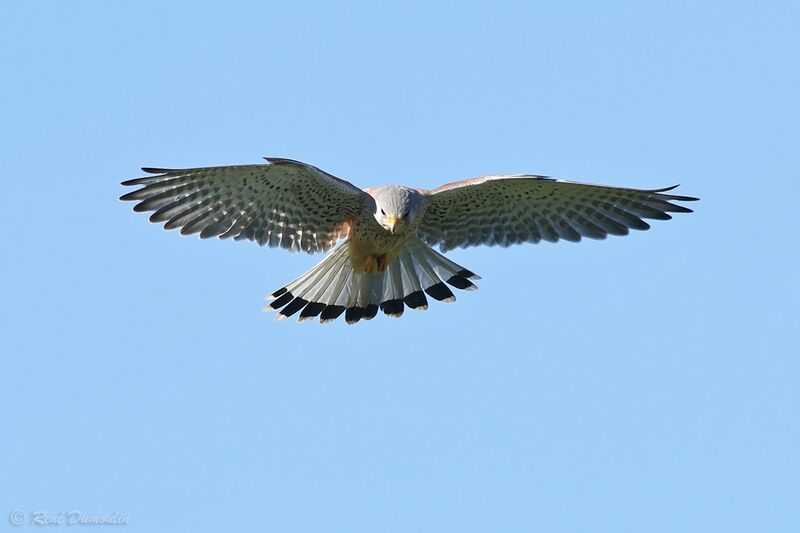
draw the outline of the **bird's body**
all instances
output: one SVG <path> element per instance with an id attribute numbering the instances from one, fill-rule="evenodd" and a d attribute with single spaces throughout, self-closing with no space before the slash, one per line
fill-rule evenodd
<path id="1" fill-rule="evenodd" d="M 347 235 L 350 257 L 354 267 L 362 267 L 365 272 L 383 272 L 389 264 L 399 256 L 409 236 L 415 232 L 421 221 L 421 217 L 417 216 L 410 220 L 403 216 L 407 204 L 421 202 L 422 198 L 418 191 L 401 186 L 394 185 L 370 189 L 364 191 L 371 196 L 376 205 L 376 212 L 371 214 L 365 210 L 352 220 Z M 388 201 L 388 198 L 397 199 L 396 205 Z M 381 202 L 385 195 L 387 201 Z"/>
<path id="2" fill-rule="evenodd" d="M 428 296 L 444 302 L 456 299 L 447 285 L 466 290 L 477 288 L 471 281 L 480 277 L 430 248 L 437 243 L 442 250 L 481 244 L 507 246 L 514 243 L 564 240 L 577 241 L 583 236 L 603 239 L 607 234 L 626 235 L 629 229 L 649 229 L 643 218 L 669 219 L 667 212 L 691 212 L 672 201 L 690 201 L 696 198 L 666 194 L 671 189 L 641 190 L 583 184 L 530 175 L 490 176 L 451 183 L 430 191 L 394 185 L 362 190 L 311 165 L 285 159 L 268 158 L 268 164 L 176 170 L 143 169 L 159 175 L 122 182 L 142 187 L 120 198 L 138 201 L 135 211 L 154 211 L 149 220 L 164 223 L 166 229 L 180 228 L 183 234 L 199 233 L 201 237 L 248 239 L 265 245 L 309 252 L 327 251 L 339 243 L 332 253 L 307 273 L 273 293 L 267 309 L 280 310 L 276 318 L 283 318 L 299 312 L 301 321 L 319 316 L 323 323 L 344 314 L 348 324 L 374 317 L 379 309 L 391 316 L 401 316 L 405 307 L 425 310 Z"/>

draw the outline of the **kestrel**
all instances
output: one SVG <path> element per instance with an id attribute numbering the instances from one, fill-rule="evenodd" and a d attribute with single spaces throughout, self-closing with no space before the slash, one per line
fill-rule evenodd
<path id="1" fill-rule="evenodd" d="M 321 322 L 332 321 L 344 313 L 347 324 L 374 318 L 380 308 L 387 316 L 400 317 L 406 307 L 418 310 L 427 309 L 427 295 L 444 303 L 456 300 L 450 287 L 472 291 L 479 276 L 432 249 L 436 244 L 442 252 L 458 247 L 482 245 L 508 246 L 516 243 L 565 240 L 577 242 L 583 237 L 598 239 L 651 227 L 642 219 L 671 219 L 670 212 L 692 212 L 686 207 L 673 203 L 698 200 L 692 197 L 667 194 L 677 186 L 645 190 L 576 183 L 537 175 L 493 175 L 449 183 L 431 191 L 394 185 L 363 190 L 314 166 L 284 158 L 266 158 L 267 164 L 183 169 L 142 168 L 154 175 L 125 181 L 121 185 L 140 187 L 119 199 L 138 202 L 133 211 L 153 211 L 149 221 L 163 224 L 165 229 L 181 228 L 181 234 L 255 241 L 259 244 L 312 253 L 334 249 L 326 258 L 300 277 L 271 294 L 267 310 L 278 310 L 277 320 L 299 313 L 300 322 L 319 316 Z"/>

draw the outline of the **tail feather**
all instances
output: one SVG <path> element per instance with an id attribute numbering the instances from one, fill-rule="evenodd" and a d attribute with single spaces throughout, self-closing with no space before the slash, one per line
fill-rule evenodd
<path id="1" fill-rule="evenodd" d="M 348 269 L 344 263 L 336 274 L 332 274 L 331 278 L 335 280 L 332 284 L 332 289 L 324 294 L 320 301 L 325 302 L 329 305 L 336 305 L 344 291 L 348 283 L 348 279 L 352 276 L 352 269 Z"/>
<path id="2" fill-rule="evenodd" d="M 444 279 L 449 279 L 455 272 L 448 272 L 443 265 L 447 265 L 442 261 L 438 261 L 435 252 L 421 242 L 410 243 L 410 251 L 413 256 L 415 265 L 419 266 L 422 273 L 421 278 L 424 290 L 428 295 L 439 301 L 442 301 L 447 303 L 455 301 L 455 296 L 442 280 L 440 274 L 444 274 Z M 462 268 L 454 264 L 459 270 Z"/>
<path id="3" fill-rule="evenodd" d="M 402 266 L 400 261 L 396 260 L 389 264 L 386 272 L 384 290 L 380 307 L 383 312 L 388 316 L 398 318 L 403 315 L 404 307 L 402 297 L 405 293 L 403 279 Z"/>
<path id="4" fill-rule="evenodd" d="M 324 276 L 316 286 L 317 290 L 310 299 L 309 303 L 304 307 L 298 319 L 301 322 L 311 319 L 319 315 L 325 310 L 326 306 L 325 302 L 330 300 L 332 295 L 341 291 L 341 286 L 336 283 L 340 278 L 338 275 L 341 271 L 347 258 L 346 253 L 336 257 L 330 269 L 330 275 Z"/>
<path id="5" fill-rule="evenodd" d="M 417 250 L 415 250 L 418 254 L 422 254 L 426 255 L 437 274 L 443 278 L 447 283 L 464 290 L 474 290 L 478 288 L 468 279 L 480 280 L 479 276 L 455 263 L 443 255 L 437 253 L 433 250 L 420 242 Z"/>
<path id="6" fill-rule="evenodd" d="M 338 253 L 331 254 L 326 260 L 316 265 L 305 274 L 281 289 L 273 293 L 267 298 L 277 298 L 266 307 L 264 311 L 281 309 L 275 318 L 279 320 L 291 316 L 301 310 L 305 310 L 309 303 L 315 303 L 320 301 L 314 297 L 315 293 L 325 289 L 336 277 L 330 275 L 331 270 L 336 271 L 336 267 L 341 268 L 347 258 L 347 254 L 337 250 Z M 300 321 L 311 318 L 310 313 L 318 306 L 313 306 L 309 312 L 301 313 Z"/>
<path id="7" fill-rule="evenodd" d="M 322 276 L 322 279 L 315 285 L 316 291 L 311 300 L 315 302 L 325 301 L 331 298 L 334 290 L 338 290 L 334 282 L 339 279 L 338 275 L 341 271 L 348 259 L 347 254 L 342 254 L 336 258 L 330 269 L 330 275 Z M 342 287 L 338 287 L 339 292 Z"/>
<path id="8" fill-rule="evenodd" d="M 398 264 L 398 268 L 401 272 L 401 276 L 404 286 L 408 288 L 404 293 L 422 291 L 422 284 L 414 264 L 414 260 L 410 254 L 403 254 L 392 264 Z"/>
<path id="9" fill-rule="evenodd" d="M 264 310 L 277 310 L 276 319 L 286 318 L 300 312 L 299 321 L 306 321 L 319 316 L 322 323 L 334 320 L 344 313 L 347 324 L 374 318 L 380 309 L 388 316 L 397 317 L 402 315 L 405 307 L 418 310 L 428 309 L 427 295 L 439 301 L 452 302 L 456 298 L 449 286 L 464 290 L 473 290 L 477 288 L 469 279 L 481 279 L 477 275 L 455 263 L 432 249 L 415 237 L 410 237 L 402 253 L 388 265 L 385 271 L 369 273 L 355 270 L 350 261 L 347 242 L 342 243 L 326 258 L 303 275 L 267 297 L 272 300 Z"/>

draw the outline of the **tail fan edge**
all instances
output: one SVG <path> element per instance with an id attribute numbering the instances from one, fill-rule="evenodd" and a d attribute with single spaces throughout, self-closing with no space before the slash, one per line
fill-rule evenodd
<path id="1" fill-rule="evenodd" d="M 322 324 L 336 319 L 344 313 L 347 324 L 354 324 L 361 320 L 372 320 L 380 310 L 389 317 L 399 318 L 407 307 L 414 310 L 424 310 L 429 307 L 426 295 L 438 301 L 451 302 L 456 299 L 450 287 L 462 290 L 474 290 L 478 288 L 471 280 L 481 279 L 476 274 L 448 259 L 425 244 L 413 235 L 407 242 L 404 251 L 382 272 L 367 273 L 355 271 L 350 261 L 347 241 L 343 242 L 319 263 L 304 274 L 268 296 L 269 303 L 263 311 L 278 311 L 274 318 L 280 320 L 299 313 L 298 322 L 305 322 L 318 316 Z"/>

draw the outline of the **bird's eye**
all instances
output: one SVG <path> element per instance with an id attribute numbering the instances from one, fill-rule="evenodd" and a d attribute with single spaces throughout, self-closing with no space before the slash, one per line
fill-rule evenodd
<path id="1" fill-rule="evenodd" d="M 409 217 L 410 211 L 405 211 L 402 216 L 402 218 L 407 219 Z"/>
<path id="2" fill-rule="evenodd" d="M 386 214 L 384 210 L 385 209 L 381 209 L 381 214 L 384 215 Z"/>

